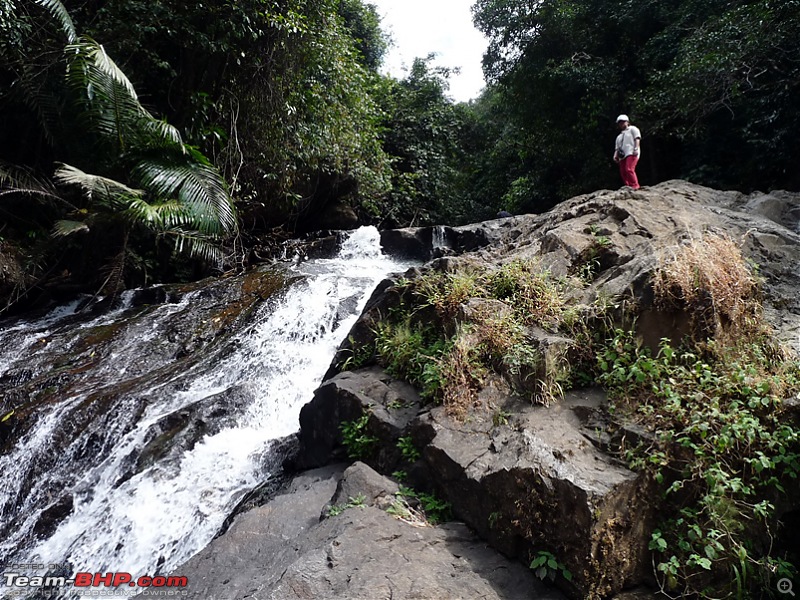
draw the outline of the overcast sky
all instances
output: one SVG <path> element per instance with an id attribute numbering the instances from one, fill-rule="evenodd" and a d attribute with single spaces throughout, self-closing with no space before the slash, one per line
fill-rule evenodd
<path id="1" fill-rule="evenodd" d="M 449 95 L 457 101 L 466 101 L 477 96 L 484 85 L 481 67 L 481 60 L 488 41 L 473 27 L 470 8 L 474 0 L 366 0 L 366 3 L 375 5 L 382 20 L 382 29 L 391 36 L 393 44 L 385 57 L 383 71 L 398 78 L 405 77 L 404 67 L 410 67 L 415 57 L 424 57 L 433 52 L 437 54 L 435 65 L 446 67 L 461 67 L 461 73 L 451 77 Z"/>

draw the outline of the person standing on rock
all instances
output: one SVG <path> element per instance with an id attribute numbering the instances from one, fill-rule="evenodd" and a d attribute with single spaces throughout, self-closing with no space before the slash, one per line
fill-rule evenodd
<path id="1" fill-rule="evenodd" d="M 619 166 L 621 177 L 625 186 L 635 189 L 639 189 L 640 185 L 635 171 L 640 155 L 641 134 L 638 128 L 630 124 L 627 114 L 620 114 L 617 119 L 617 124 L 621 132 L 616 139 L 615 149 L 613 159 Z"/>

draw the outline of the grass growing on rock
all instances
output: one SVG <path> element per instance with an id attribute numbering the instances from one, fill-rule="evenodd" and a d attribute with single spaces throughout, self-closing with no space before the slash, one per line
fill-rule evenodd
<path id="1" fill-rule="evenodd" d="M 656 578 L 664 593 L 672 597 L 759 597 L 784 577 L 795 577 L 797 559 L 776 545 L 780 517 L 800 491 L 800 424 L 790 405 L 799 401 L 800 362 L 776 342 L 762 315 L 760 281 L 734 242 L 725 237 L 709 235 L 675 249 L 652 274 L 655 309 L 682 315 L 689 325 L 685 339 L 664 339 L 656 349 L 644 348 L 635 337 L 636 304 L 602 296 L 593 306 L 577 306 L 568 300 L 588 283 L 577 278 L 554 279 L 534 261 L 514 261 L 492 269 L 431 270 L 397 285 L 400 302 L 375 328 L 374 358 L 392 374 L 416 385 L 428 400 L 443 403 L 449 414 L 462 419 L 477 403 L 477 394 L 492 375 L 503 377 L 514 391 L 536 403 L 549 404 L 575 383 L 600 385 L 608 391 L 613 422 L 637 422 L 644 433 L 618 449 L 631 468 L 646 472 L 661 488 L 658 513 L 662 519 L 649 538 Z M 552 366 L 538 342 L 544 334 L 568 339 Z M 618 305 L 634 306 L 627 315 L 619 315 Z"/>
<path id="2" fill-rule="evenodd" d="M 402 378 L 419 387 L 424 399 L 443 404 L 451 415 L 463 417 L 476 400 L 477 393 L 490 374 L 502 375 L 512 384 L 516 392 L 538 403 L 546 404 L 558 399 L 569 382 L 563 373 L 550 372 L 542 366 L 543 358 L 531 342 L 531 328 L 553 333 L 574 328 L 576 324 L 575 313 L 565 300 L 569 282 L 557 281 L 532 261 L 514 261 L 489 271 L 464 267 L 454 271 L 430 271 L 415 279 L 400 282 L 403 303 L 375 327 L 375 348 L 378 362 L 393 376 Z"/>

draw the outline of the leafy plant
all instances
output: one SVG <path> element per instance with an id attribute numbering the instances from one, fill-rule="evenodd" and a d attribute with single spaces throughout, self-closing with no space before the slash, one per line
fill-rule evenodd
<path id="1" fill-rule="evenodd" d="M 350 353 L 339 368 L 343 371 L 359 369 L 371 363 L 374 359 L 375 350 L 373 345 L 369 344 L 357 344 L 351 335 L 348 338 L 349 346 L 346 350 Z"/>
<path id="2" fill-rule="evenodd" d="M 398 438 L 397 447 L 399 448 L 404 459 L 412 463 L 417 461 L 421 456 L 419 449 L 415 445 L 411 436 L 407 436 Z"/>
<path id="3" fill-rule="evenodd" d="M 497 409 L 494 413 L 492 417 L 492 422 L 494 427 L 498 427 L 508 425 L 511 413 L 502 409 Z"/>
<path id="4" fill-rule="evenodd" d="M 435 525 L 452 519 L 452 505 L 448 502 L 442 500 L 432 494 L 417 491 L 411 488 L 401 485 L 400 490 L 397 494 L 397 501 L 393 507 L 394 514 L 398 514 L 402 516 L 408 516 L 414 514 L 412 505 L 417 505 L 421 511 L 423 518 L 429 523 Z"/>
<path id="5" fill-rule="evenodd" d="M 572 573 L 568 570 L 564 564 L 560 563 L 552 553 L 540 550 L 536 554 L 529 566 L 534 572 L 539 579 L 543 580 L 547 579 L 554 582 L 559 573 L 565 580 L 572 581 Z"/>
<path id="6" fill-rule="evenodd" d="M 31 196 L 42 201 L 43 210 L 34 215 L 37 221 L 47 219 L 53 236 L 61 241 L 57 258 L 72 257 L 69 266 L 100 261 L 106 264 L 100 269 L 93 268 L 92 279 L 99 273 L 106 277 L 100 291 L 117 294 L 129 263 L 145 264 L 139 254 L 160 239 L 170 240 L 176 251 L 219 266 L 223 257 L 221 244 L 237 232 L 237 219 L 232 198 L 220 173 L 202 153 L 183 142 L 176 128 L 150 114 L 142 105 L 128 76 L 116 65 L 103 46 L 90 37 L 78 33 L 68 11 L 60 0 L 38 0 L 35 4 L 44 9 L 51 18 L 42 20 L 42 27 L 27 30 L 28 10 L 14 13 L 22 31 L 27 31 L 26 47 L 37 49 L 17 58 L 20 64 L 11 68 L 12 89 L 25 91 L 23 103 L 38 119 L 25 125 L 33 136 L 40 135 L 47 150 L 73 164 L 57 164 L 53 184 L 30 186 L 31 177 L 8 177 L 12 170 L 4 169 L 4 193 Z M 91 236 L 83 244 L 69 243 L 71 238 Z M 0 68 L 10 68 L 4 61 Z"/>
<path id="7" fill-rule="evenodd" d="M 355 498 L 351 497 L 349 498 L 347 503 L 339 505 L 331 505 L 325 514 L 329 517 L 333 517 L 340 514 L 349 508 L 360 507 L 365 506 L 366 496 L 362 494 L 358 494 Z"/>
<path id="8" fill-rule="evenodd" d="M 367 433 L 367 429 L 369 421 L 369 414 L 365 413 L 360 418 L 350 421 L 345 421 L 340 424 L 340 430 L 342 434 L 342 442 L 350 458 L 357 460 L 365 459 L 371 456 L 378 441 L 378 438 Z"/>
<path id="9" fill-rule="evenodd" d="M 440 359 L 447 349 L 447 341 L 438 337 L 432 327 L 423 327 L 418 324 L 412 325 L 409 317 L 398 323 L 390 322 L 381 322 L 376 331 L 376 348 L 380 364 L 384 365 L 390 374 L 416 385 L 421 389 L 421 395 L 424 399 L 433 400 L 439 397 L 442 384 L 442 377 Z"/>
<path id="10" fill-rule="evenodd" d="M 772 556 L 770 541 L 775 524 L 774 498 L 786 493 L 784 484 L 800 477 L 800 432 L 791 419 L 785 419 L 781 400 L 800 383 L 800 363 L 781 352 L 769 337 L 742 340 L 732 347 L 709 341 L 700 348 L 674 348 L 664 339 L 656 356 L 637 346 L 631 333 L 618 330 L 598 357 L 601 382 L 613 393 L 624 413 L 650 427 L 657 441 L 623 449 L 632 468 L 648 471 L 664 490 L 664 521 L 652 534 L 650 546 L 656 557 L 656 571 L 664 590 L 707 597 L 714 593 L 746 593 L 748 589 L 767 588 L 778 570 L 788 577 L 796 570 L 784 556 Z"/>

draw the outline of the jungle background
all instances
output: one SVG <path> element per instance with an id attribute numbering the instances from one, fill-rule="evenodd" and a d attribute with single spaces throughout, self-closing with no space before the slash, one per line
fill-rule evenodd
<path id="1" fill-rule="evenodd" d="M 645 136 L 639 172 L 643 186 L 678 177 L 711 187 L 744 191 L 800 188 L 800 101 L 800 0 L 539 0 L 478 0 L 472 8 L 474 23 L 491 40 L 483 62 L 487 85 L 479 99 L 457 104 L 448 97 L 449 68 L 434 67 L 430 57 L 418 57 L 402 80 L 378 72 L 389 42 L 374 6 L 360 0 L 211 0 L 200 3 L 130 0 L 0 0 L 0 261 L 4 312 L 23 310 L 77 291 L 111 295 L 126 287 L 199 278 L 213 272 L 244 268 L 255 259 L 253 249 L 316 229 L 371 224 L 383 228 L 442 223 L 453 225 L 493 218 L 501 208 L 516 213 L 543 212 L 572 195 L 621 185 L 612 155 L 616 114 L 627 113 Z"/>

